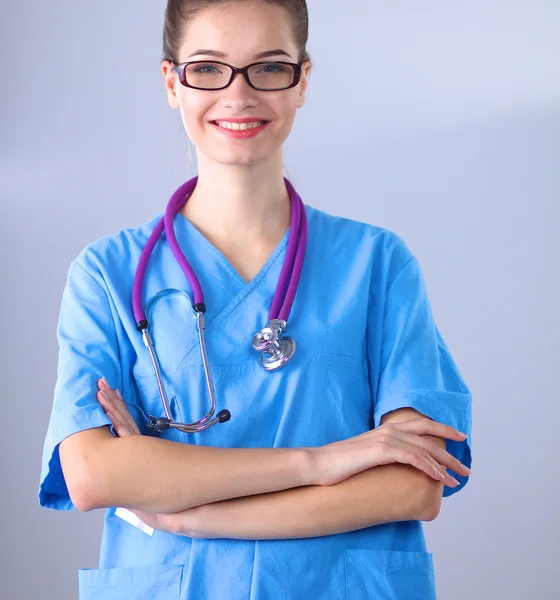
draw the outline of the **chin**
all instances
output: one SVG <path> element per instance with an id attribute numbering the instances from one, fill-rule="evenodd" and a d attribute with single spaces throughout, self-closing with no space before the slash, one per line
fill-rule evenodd
<path id="1" fill-rule="evenodd" d="M 274 153 L 258 151 L 251 152 L 234 151 L 227 153 L 209 153 L 208 156 L 217 163 L 229 166 L 252 166 L 269 161 Z"/>

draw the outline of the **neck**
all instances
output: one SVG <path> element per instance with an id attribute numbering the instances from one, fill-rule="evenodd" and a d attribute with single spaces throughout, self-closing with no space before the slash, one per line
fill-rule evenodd
<path id="1" fill-rule="evenodd" d="M 289 227 L 291 214 L 289 196 L 282 174 L 282 155 L 280 151 L 270 161 L 252 166 L 225 165 L 217 163 L 199 154 L 199 174 L 195 190 L 181 211 L 186 218 L 204 234 L 216 242 L 227 245 L 234 244 L 238 246 L 279 240 Z"/>

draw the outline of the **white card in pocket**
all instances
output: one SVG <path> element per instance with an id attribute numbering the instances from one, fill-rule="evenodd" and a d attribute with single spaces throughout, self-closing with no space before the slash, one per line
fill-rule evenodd
<path id="1" fill-rule="evenodd" d="M 149 535 L 152 536 L 154 532 L 154 529 L 146 524 L 141 520 L 132 512 L 122 507 L 118 507 L 115 511 L 115 515 Z"/>

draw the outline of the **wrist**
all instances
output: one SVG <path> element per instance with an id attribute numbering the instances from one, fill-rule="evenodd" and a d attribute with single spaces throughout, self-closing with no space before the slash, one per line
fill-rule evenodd
<path id="1" fill-rule="evenodd" d="M 299 471 L 301 479 L 300 485 L 303 486 L 318 485 L 318 448 L 310 447 L 299 448 Z"/>
<path id="2" fill-rule="evenodd" d="M 177 514 L 177 517 L 175 523 L 175 534 L 187 537 L 195 538 L 202 525 L 202 514 L 205 504 L 188 509 Z"/>

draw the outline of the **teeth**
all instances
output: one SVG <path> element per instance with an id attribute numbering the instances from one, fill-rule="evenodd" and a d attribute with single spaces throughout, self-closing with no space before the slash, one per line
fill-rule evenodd
<path id="1" fill-rule="evenodd" d="M 260 126 L 265 122 L 263 121 L 248 123 L 236 123 L 224 121 L 217 121 L 216 123 L 221 127 L 232 130 L 246 130 L 255 128 Z"/>

